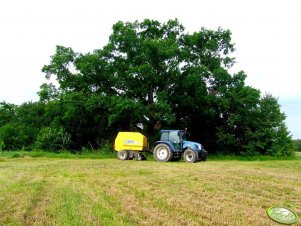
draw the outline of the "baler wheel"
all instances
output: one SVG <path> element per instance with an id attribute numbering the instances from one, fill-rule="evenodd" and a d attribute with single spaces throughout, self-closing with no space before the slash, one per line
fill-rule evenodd
<path id="1" fill-rule="evenodd" d="M 129 158 L 129 152 L 125 150 L 121 150 L 123 151 L 118 151 L 117 154 L 117 158 L 120 160 L 128 160 Z"/>

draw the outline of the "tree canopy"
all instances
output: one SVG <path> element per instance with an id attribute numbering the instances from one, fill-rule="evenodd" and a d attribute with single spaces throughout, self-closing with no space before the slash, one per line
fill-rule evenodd
<path id="1" fill-rule="evenodd" d="M 4 103 L 0 107 L 0 141 L 8 149 L 17 147 L 10 147 L 5 134 L 9 132 L 7 127 L 13 123 L 20 123 L 29 129 L 32 123 L 39 126 L 33 126 L 35 130 L 31 142 L 22 144 L 26 146 L 45 148 L 44 143 L 54 142 L 54 149 L 79 149 L 83 147 L 98 148 L 106 140 L 111 140 L 119 130 L 135 130 L 138 123 L 144 125 L 143 132 L 153 141 L 161 128 L 189 129 L 192 139 L 199 141 L 210 151 L 250 155 L 256 154 L 283 155 L 291 155 L 292 140 L 284 124 L 285 116 L 281 111 L 277 99 L 270 95 L 261 95 L 260 91 L 245 84 L 246 74 L 242 71 L 235 74 L 230 74 L 229 70 L 236 60 L 231 57 L 234 50 L 230 31 L 222 29 L 210 30 L 204 28 L 192 34 L 187 33 L 178 20 L 170 20 L 165 23 L 147 19 L 141 22 L 118 22 L 113 25 L 113 30 L 107 45 L 90 53 L 78 53 L 69 47 L 58 46 L 49 64 L 44 66 L 42 70 L 48 79 L 52 78 L 49 83 L 41 84 L 40 101 L 36 103 L 24 104 L 18 107 Z M 33 112 L 23 118 L 21 117 L 30 105 Z M 52 79 L 56 79 L 58 86 L 51 83 Z"/>

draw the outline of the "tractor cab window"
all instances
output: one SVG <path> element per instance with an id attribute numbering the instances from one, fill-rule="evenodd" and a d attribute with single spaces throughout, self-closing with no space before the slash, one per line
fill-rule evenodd
<path id="1" fill-rule="evenodd" d="M 161 139 L 159 140 L 164 141 L 168 141 L 169 140 L 168 135 L 169 135 L 168 132 L 162 132 L 161 135 Z"/>
<path id="2" fill-rule="evenodd" d="M 169 134 L 169 140 L 173 142 L 174 143 L 180 143 L 180 138 L 178 132 L 179 131 L 171 131 Z"/>

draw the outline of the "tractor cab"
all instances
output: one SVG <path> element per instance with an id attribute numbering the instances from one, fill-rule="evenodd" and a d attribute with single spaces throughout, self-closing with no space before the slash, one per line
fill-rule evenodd
<path id="1" fill-rule="evenodd" d="M 183 154 L 185 162 L 196 162 L 202 160 L 206 160 L 207 155 L 207 151 L 203 147 L 202 145 L 196 142 L 188 141 L 187 138 L 189 134 L 183 130 L 161 130 L 160 133 L 161 133 L 160 140 L 156 142 L 156 145 L 153 152 L 154 158 L 158 161 L 162 161 L 179 160 Z"/>
<path id="2" fill-rule="evenodd" d="M 182 130 L 161 130 L 161 136 L 160 141 L 162 141 L 169 142 L 174 148 L 174 150 L 179 151 L 181 151 L 183 147 L 183 141 L 186 141 L 186 131 Z"/>

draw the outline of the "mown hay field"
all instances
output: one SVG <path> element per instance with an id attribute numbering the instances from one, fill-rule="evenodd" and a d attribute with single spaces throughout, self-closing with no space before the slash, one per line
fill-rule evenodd
<path id="1" fill-rule="evenodd" d="M 273 206 L 283 206 L 291 208 L 300 216 L 301 212 L 301 158 L 294 160 L 252 161 L 219 160 L 195 163 L 175 162 L 162 163 L 153 161 L 122 161 L 115 159 L 74 159 L 44 158 L 12 158 L 0 157 L 0 225 L 167 225 L 279 225 L 267 217 L 266 208 Z M 301 225 L 300 219 L 296 225 Z"/>

